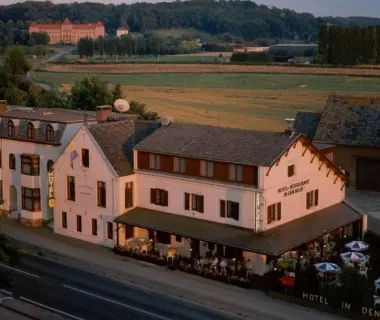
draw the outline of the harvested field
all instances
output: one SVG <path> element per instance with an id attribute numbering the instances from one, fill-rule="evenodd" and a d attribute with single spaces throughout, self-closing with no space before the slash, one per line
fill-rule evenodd
<path id="1" fill-rule="evenodd" d="M 39 71 L 74 73 L 97 73 L 120 74 L 176 73 L 253 73 L 276 74 L 303 74 L 326 75 L 344 75 L 355 76 L 380 77 L 380 69 L 376 68 L 371 69 L 355 68 L 328 68 L 306 67 L 269 66 L 234 65 L 223 64 L 148 64 L 98 64 L 94 65 L 68 64 L 59 64 L 61 65 L 48 64 L 41 67 Z"/>
<path id="2" fill-rule="evenodd" d="M 149 110 L 158 112 L 161 116 L 170 115 L 174 117 L 176 121 L 183 121 L 204 124 L 255 129 L 271 131 L 284 129 L 284 118 L 294 116 L 297 111 L 321 111 L 325 105 L 329 92 L 292 91 L 282 90 L 245 90 L 223 89 L 189 89 L 154 87 L 123 86 L 127 100 L 138 100 L 147 104 Z M 63 89 L 69 89 L 71 85 L 64 85 Z"/>

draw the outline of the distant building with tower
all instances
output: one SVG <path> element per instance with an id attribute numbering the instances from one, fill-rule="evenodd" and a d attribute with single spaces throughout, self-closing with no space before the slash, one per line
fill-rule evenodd
<path id="1" fill-rule="evenodd" d="M 45 32 L 49 35 L 50 39 L 49 44 L 66 43 L 76 43 L 82 38 L 87 38 L 96 39 L 100 36 L 105 36 L 105 28 L 102 22 L 100 20 L 95 24 L 73 24 L 67 17 L 62 24 L 38 24 L 35 22 L 32 23 L 29 28 L 29 33 L 40 32 Z"/>
<path id="2" fill-rule="evenodd" d="M 128 35 L 129 33 L 129 29 L 125 27 L 120 27 L 122 28 L 118 28 L 116 31 L 116 34 L 118 38 L 119 38 L 124 35 Z"/>

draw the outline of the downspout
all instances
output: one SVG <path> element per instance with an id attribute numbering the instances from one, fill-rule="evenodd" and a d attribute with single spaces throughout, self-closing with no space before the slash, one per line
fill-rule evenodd
<path id="1" fill-rule="evenodd" d="M 112 222 L 113 224 L 113 220 L 116 216 L 115 209 L 115 203 L 117 199 L 117 197 L 115 193 L 116 187 L 115 189 L 116 179 L 112 179 Z M 119 237 L 119 231 L 117 227 L 115 231 L 116 239 L 116 243 L 118 243 Z M 114 246 L 115 245 L 115 241 L 113 241 Z"/>

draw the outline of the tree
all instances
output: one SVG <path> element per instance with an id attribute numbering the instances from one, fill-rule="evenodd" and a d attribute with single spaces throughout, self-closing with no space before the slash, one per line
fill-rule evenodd
<path id="1" fill-rule="evenodd" d="M 140 102 L 135 100 L 129 101 L 130 109 L 128 113 L 140 115 L 139 116 L 140 119 L 149 120 L 156 120 L 160 118 L 156 112 L 147 112 L 147 108 L 146 104 Z"/>
<path id="2" fill-rule="evenodd" d="M 59 92 L 55 93 L 55 92 L 50 91 L 48 92 L 43 92 L 40 97 L 39 102 L 39 107 L 44 108 L 58 108 L 67 109 L 71 107 L 71 99 L 70 95 L 66 92 Z"/>
<path id="3" fill-rule="evenodd" d="M 6 97 L 7 102 L 12 105 L 24 106 L 26 104 L 28 95 L 27 92 L 26 92 L 15 87 L 12 87 L 7 89 L 5 99 Z"/>
<path id="4" fill-rule="evenodd" d="M 28 106 L 34 107 L 38 107 L 40 102 L 41 93 L 41 89 L 39 85 L 35 83 L 32 83 L 28 91 Z"/>
<path id="5" fill-rule="evenodd" d="M 112 104 L 112 96 L 108 89 L 108 83 L 95 76 L 90 77 L 85 77 L 81 80 L 75 83 L 74 84 L 71 90 L 71 97 L 72 107 L 79 109 L 84 109 L 88 110 L 95 111 L 97 106 Z"/>
<path id="6" fill-rule="evenodd" d="M 112 92 L 112 100 L 113 102 L 117 100 L 118 99 L 124 99 L 125 97 L 122 91 L 121 85 L 119 84 L 117 84 L 113 87 Z"/>
<path id="7" fill-rule="evenodd" d="M 16 75 L 25 75 L 31 68 L 31 67 L 24 54 L 24 52 L 22 48 L 18 46 L 12 46 L 7 50 L 5 60 L 5 64 L 11 74 Z"/>

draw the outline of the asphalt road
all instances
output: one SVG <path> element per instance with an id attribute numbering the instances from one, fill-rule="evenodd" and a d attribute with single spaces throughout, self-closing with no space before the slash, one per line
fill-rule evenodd
<path id="1" fill-rule="evenodd" d="M 23 256 L 20 269 L 31 274 L 22 273 L 14 271 L 13 275 L 15 279 L 12 290 L 17 296 L 29 299 L 75 316 L 79 319 L 133 319 L 194 320 L 217 319 L 226 320 L 241 318 L 178 299 L 126 285 L 76 269 L 33 256 Z"/>

